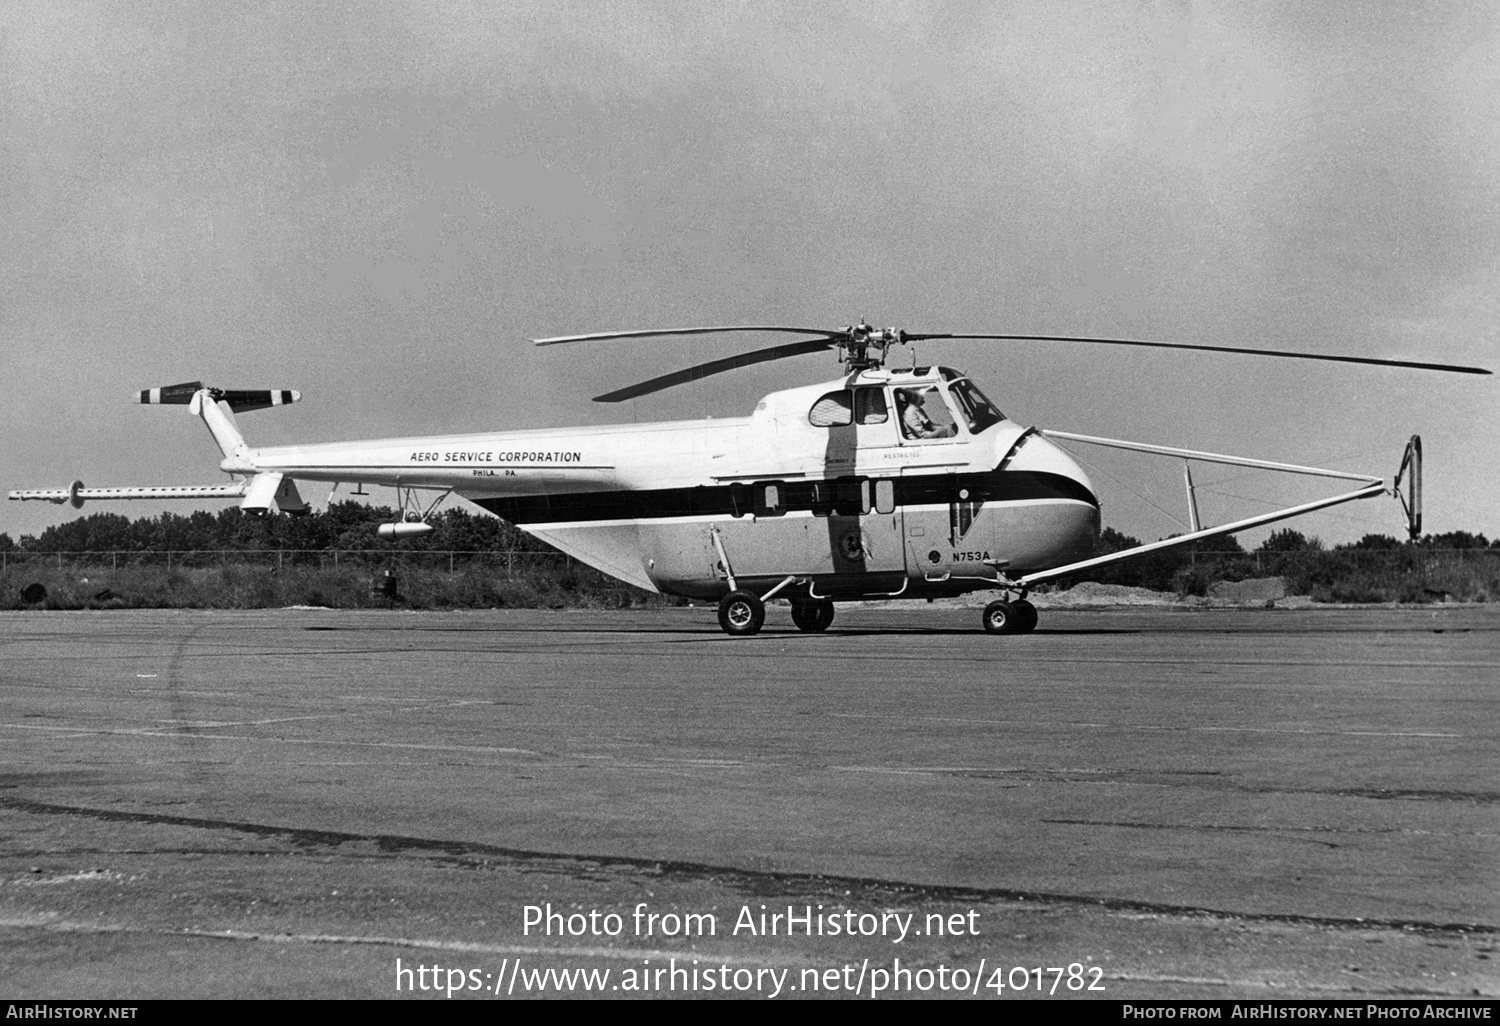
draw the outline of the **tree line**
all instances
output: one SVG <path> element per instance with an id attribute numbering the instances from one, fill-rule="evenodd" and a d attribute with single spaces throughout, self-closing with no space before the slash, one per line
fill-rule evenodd
<path id="1" fill-rule="evenodd" d="M 1384 534 L 1367 534 L 1356 542 L 1331 546 L 1289 527 L 1274 532 L 1255 550 L 1247 550 L 1231 535 L 1194 545 L 1148 553 L 1135 559 L 1097 569 L 1060 582 L 1067 587 L 1085 580 L 1204 596 L 1212 583 L 1274 576 L 1287 577 L 1289 592 L 1331 601 L 1421 601 L 1447 594 L 1478 598 L 1500 590 L 1500 538 L 1491 543 L 1483 534 L 1457 531 L 1424 536 L 1416 541 L 1402 541 Z M 1142 541 L 1107 527 L 1101 533 L 1097 552 L 1107 554 L 1138 546 Z M 1464 560 L 1465 555 L 1494 556 L 1479 563 Z"/>
<path id="2" fill-rule="evenodd" d="M 391 508 L 344 501 L 304 516 L 254 516 L 234 507 L 217 512 L 197 511 L 185 516 L 168 512 L 134 520 L 116 513 L 95 513 L 49 527 L 37 536 L 23 535 L 18 543 L 0 533 L 0 550 L 32 553 L 123 552 L 290 549 L 309 550 L 351 549 L 405 551 L 442 550 L 475 551 L 551 551 L 549 547 L 502 519 L 457 508 L 440 511 L 427 519 L 435 529 L 427 534 L 391 540 L 376 536 L 377 525 L 399 519 Z"/>

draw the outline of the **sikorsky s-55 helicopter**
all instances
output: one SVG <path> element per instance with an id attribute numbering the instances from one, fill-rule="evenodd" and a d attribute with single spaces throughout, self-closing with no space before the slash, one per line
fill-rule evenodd
<path id="1" fill-rule="evenodd" d="M 794 624 L 803 631 L 826 630 L 838 600 L 947 597 L 981 590 L 995 593 L 981 620 L 990 633 L 1025 633 L 1037 627 L 1037 610 L 1026 596 L 1039 582 L 1389 492 L 1402 499 L 1413 536 L 1420 531 L 1420 441 L 1414 436 L 1394 479 L 1029 427 L 1010 421 L 966 375 L 946 367 L 886 367 L 892 347 L 930 339 L 1065 342 L 1191 350 L 1482 374 L 1482 368 L 1383 359 L 1137 340 L 1001 334 L 913 333 L 861 323 L 833 329 L 775 326 L 739 326 L 606 332 L 531 340 L 540 345 L 728 333 L 796 334 L 798 340 L 707 363 L 596 397 L 599 402 L 619 402 L 748 365 L 835 350 L 843 369 L 837 380 L 766 394 L 747 417 L 252 448 L 237 429 L 233 413 L 296 402 L 296 391 L 220 390 L 195 382 L 141 391 L 138 402 L 183 405 L 204 421 L 223 455 L 219 468 L 234 477 L 232 484 L 165 488 L 84 488 L 11 491 L 10 499 L 82 503 L 91 499 L 238 498 L 245 511 L 307 513 L 296 481 L 386 485 L 397 489 L 401 520 L 378 528 L 385 537 L 430 531 L 427 518 L 450 492 L 476 504 L 582 561 L 643 589 L 718 602 L 719 624 L 730 635 L 753 635 L 763 627 L 768 599 L 787 598 Z M 1094 555 L 1100 526 L 1100 500 L 1084 471 L 1052 438 L 1193 460 L 1351 481 L 1351 491 L 1208 528 L 1199 523 L 1190 472 L 1187 481 L 1191 532 L 1104 556 Z"/>

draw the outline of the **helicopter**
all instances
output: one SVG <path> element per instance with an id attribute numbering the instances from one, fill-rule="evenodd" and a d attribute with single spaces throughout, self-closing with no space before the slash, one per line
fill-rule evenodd
<path id="1" fill-rule="evenodd" d="M 840 327 L 728 326 L 616 331 L 531 339 L 538 346 L 701 335 L 788 334 L 799 339 L 691 367 L 594 397 L 611 404 L 763 362 L 834 351 L 842 369 L 837 379 L 769 393 L 745 417 L 250 448 L 233 415 L 300 401 L 293 390 L 224 390 L 193 382 L 140 391 L 134 398 L 142 404 L 184 405 L 207 426 L 233 482 L 205 487 L 37 489 L 10 492 L 9 498 L 81 505 L 91 499 L 237 498 L 248 513 L 308 513 L 297 481 L 385 485 L 398 491 L 398 520 L 378 527 L 383 538 L 425 533 L 433 510 L 450 494 L 466 499 L 582 562 L 645 590 L 717 603 L 719 627 L 729 636 L 753 636 L 764 626 L 768 601 L 788 599 L 794 626 L 807 633 L 828 630 L 838 601 L 953 597 L 981 591 L 997 595 L 984 608 L 980 624 L 990 634 L 1028 634 L 1040 619 L 1028 595 L 1037 585 L 1091 569 L 1382 494 L 1401 499 L 1413 538 L 1420 530 L 1421 446 L 1414 435 L 1390 484 L 1382 477 L 1025 426 L 1007 418 L 967 375 L 945 366 L 887 367 L 893 348 L 924 340 L 1011 340 L 1144 347 L 1313 360 L 1485 375 L 1486 368 L 1278 350 L 1059 335 L 915 333 L 861 322 Z M 1349 491 L 1208 528 L 1200 523 L 1190 470 L 1186 472 L 1191 531 L 1105 555 L 1096 555 L 1102 510 L 1095 486 L 1060 441 L 1121 448 L 1194 462 L 1218 463 L 1345 481 Z"/>

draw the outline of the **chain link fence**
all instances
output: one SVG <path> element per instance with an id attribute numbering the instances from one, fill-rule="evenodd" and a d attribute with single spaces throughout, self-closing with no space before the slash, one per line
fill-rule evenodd
<path id="1" fill-rule="evenodd" d="M 394 570 L 419 569 L 457 574 L 477 570 L 513 578 L 538 571 L 559 572 L 579 564 L 577 560 L 558 551 L 492 550 L 275 549 L 261 550 L 240 549 L 194 550 L 120 550 L 48 553 L 18 551 L 0 552 L 0 573 L 24 569 L 88 570 L 151 567 L 167 569 L 208 569 L 232 566 L 272 568 L 303 567 L 326 569 Z"/>

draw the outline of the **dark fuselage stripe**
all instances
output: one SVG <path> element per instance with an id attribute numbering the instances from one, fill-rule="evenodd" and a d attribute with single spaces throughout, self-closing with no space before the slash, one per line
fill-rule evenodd
<path id="1" fill-rule="evenodd" d="M 803 510 L 828 511 L 814 487 L 860 479 L 849 478 L 818 482 L 768 480 L 754 483 L 637 491 L 628 490 L 585 492 L 473 499 L 476 504 L 514 524 L 531 524 L 745 515 L 753 512 L 754 489 L 777 483 L 783 499 L 777 513 Z M 1054 499 L 1067 499 L 1098 506 L 1097 498 L 1077 480 L 1061 475 L 1029 471 L 995 471 L 978 473 L 942 474 L 894 478 L 896 506 L 921 506 L 956 502 L 975 503 Z"/>

